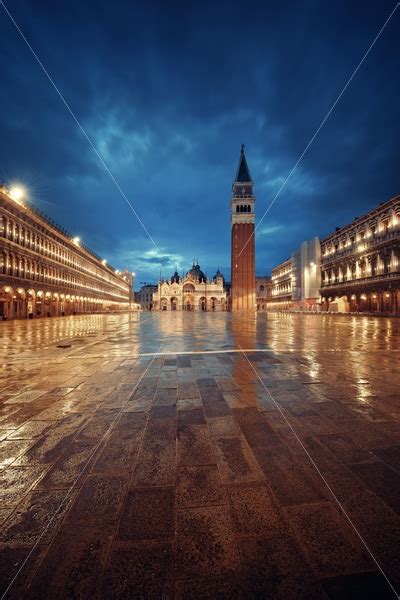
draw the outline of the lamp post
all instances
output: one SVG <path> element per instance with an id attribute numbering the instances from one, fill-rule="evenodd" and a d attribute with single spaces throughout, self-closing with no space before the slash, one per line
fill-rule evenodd
<path id="1" fill-rule="evenodd" d="M 133 272 L 131 272 L 129 280 L 130 287 L 129 294 L 129 310 L 131 313 L 132 309 L 133 294 L 134 286 L 134 281 L 135 273 Z"/>

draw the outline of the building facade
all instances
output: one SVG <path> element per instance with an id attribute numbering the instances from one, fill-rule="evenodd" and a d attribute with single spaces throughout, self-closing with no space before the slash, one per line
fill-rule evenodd
<path id="1" fill-rule="evenodd" d="M 258 311 L 262 311 L 267 309 L 267 305 L 271 300 L 272 287 L 271 276 L 266 276 L 262 277 L 260 276 L 256 276 L 256 307 Z"/>
<path id="2" fill-rule="evenodd" d="M 133 274 L 126 271 L 118 272 L 81 244 L 78 238 L 73 238 L 43 215 L 13 197 L 4 185 L 0 188 L 0 318 L 31 317 L 65 315 L 77 313 L 128 310 L 132 302 Z"/>
<path id="3" fill-rule="evenodd" d="M 254 237 L 255 209 L 255 197 L 253 193 L 253 184 L 242 145 L 238 168 L 232 188 L 231 211 L 231 286 L 230 303 L 232 311 L 243 310 L 256 310 L 255 258 L 255 241 Z"/>
<path id="4" fill-rule="evenodd" d="M 153 308 L 153 297 L 154 293 L 156 293 L 158 289 L 157 285 L 148 284 L 144 284 L 136 295 L 136 300 L 142 310 L 147 311 L 151 311 Z"/>
<path id="5" fill-rule="evenodd" d="M 292 252 L 291 257 L 280 264 L 272 270 L 271 284 L 272 284 L 271 296 L 267 304 L 267 308 L 273 310 L 288 310 L 292 309 L 303 310 L 316 310 L 319 306 L 321 278 L 321 253 L 319 237 L 315 237 L 310 240 L 304 241 L 296 251 Z"/>
<path id="6" fill-rule="evenodd" d="M 320 296 L 321 274 L 321 249 L 319 237 L 315 237 L 310 240 L 302 242 L 300 248 L 292 254 L 292 275 L 293 297 L 294 303 L 297 308 L 305 310 L 315 309 L 319 304 Z"/>
<path id="7" fill-rule="evenodd" d="M 292 258 L 289 258 L 272 269 L 271 278 L 271 297 L 267 304 L 267 310 L 287 310 L 293 307 L 293 294 L 294 286 L 293 263 Z"/>
<path id="8" fill-rule="evenodd" d="M 339 228 L 321 241 L 321 301 L 323 310 L 345 312 L 375 312 L 393 314 L 400 314 L 400 196 L 396 196 L 346 226 Z"/>
<path id="9" fill-rule="evenodd" d="M 227 309 L 227 297 L 224 278 L 219 269 L 213 278 L 209 281 L 198 264 L 193 264 L 192 268 L 182 278 L 176 271 L 169 280 L 159 281 L 157 290 L 153 295 L 153 309 L 163 311 L 187 310 L 188 311 L 223 311 Z"/>

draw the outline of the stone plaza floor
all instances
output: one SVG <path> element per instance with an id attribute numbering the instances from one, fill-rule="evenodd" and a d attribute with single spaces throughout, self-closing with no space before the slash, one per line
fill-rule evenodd
<path id="1" fill-rule="evenodd" d="M 5 598 L 283 598 L 395 598 L 400 588 L 400 319 L 320 315 L 280 314 L 251 316 L 175 312 L 132 315 L 95 315 L 0 323 L 1 399 L 1 588 Z"/>

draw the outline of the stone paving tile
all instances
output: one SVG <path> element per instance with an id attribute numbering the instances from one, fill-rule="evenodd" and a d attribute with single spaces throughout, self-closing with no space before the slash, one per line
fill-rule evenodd
<path id="1" fill-rule="evenodd" d="M 116 428 L 109 436 L 106 443 L 102 447 L 100 451 L 99 456 L 94 458 L 94 463 L 90 471 L 97 473 L 120 473 L 124 472 L 131 473 L 135 465 L 141 441 L 142 431 L 133 429 L 132 433 L 123 429 L 117 430 Z"/>
<path id="2" fill-rule="evenodd" d="M 308 463 L 308 458 L 300 461 L 298 457 L 292 453 L 290 449 L 282 445 L 267 449 L 263 448 L 256 450 L 256 455 L 270 487 L 278 501 L 282 506 L 286 506 L 325 501 L 324 500 L 328 497 L 325 488 Z"/>
<path id="3" fill-rule="evenodd" d="M 28 494 L 8 519 L 0 533 L 0 545 L 4 545 L 9 544 L 13 546 L 31 548 L 43 533 L 46 529 L 46 533 L 41 540 L 41 545 L 47 541 L 52 530 L 56 528 L 70 505 L 71 501 L 71 495 L 66 501 L 65 494 L 62 490 L 45 491 L 35 491 Z M 56 518 L 51 522 L 51 526 L 49 529 L 49 515 L 56 514 Z"/>
<path id="4" fill-rule="evenodd" d="M 133 485 L 148 485 L 161 486 L 174 485 L 176 478 L 176 425 L 174 420 L 168 419 L 158 420 L 158 427 L 150 423 L 144 437 L 143 443 L 138 457 L 135 470 L 133 476 Z"/>
<path id="5" fill-rule="evenodd" d="M 99 527 L 91 531 L 86 527 L 80 530 L 61 530 L 52 543 L 33 578 L 28 584 L 23 596 L 27 598 L 95 598 L 99 596 L 99 572 L 105 567 L 110 545 L 110 537 Z"/>
<path id="6" fill-rule="evenodd" d="M 373 452 L 390 467 L 400 473 L 400 445 L 398 446 L 391 447 L 380 449 L 374 449 Z M 357 460 L 353 462 L 358 462 Z"/>
<path id="7" fill-rule="evenodd" d="M 133 542 L 142 541 L 166 540 L 174 537 L 175 529 L 175 488 L 171 487 L 167 488 L 157 488 L 131 489 L 126 497 L 120 520 L 119 528 L 117 534 L 117 539 L 123 541 L 129 541 Z"/>
<path id="8" fill-rule="evenodd" d="M 259 447 L 267 447 L 277 445 L 281 445 L 282 441 L 277 431 L 266 422 L 263 413 L 256 408 L 251 407 L 243 409 L 233 409 L 234 414 L 248 443 L 252 448 Z"/>
<path id="9" fill-rule="evenodd" d="M 177 457 L 179 466 L 216 464 L 216 458 L 208 428 L 204 425 L 186 425 L 184 426 L 178 426 L 177 441 Z"/>
<path id="10" fill-rule="evenodd" d="M 185 466 L 180 468 L 178 472 L 177 489 L 177 502 L 178 508 L 202 506 L 219 505 L 226 502 L 225 495 L 218 469 L 216 465 L 207 465 L 199 466 Z"/>
<path id="11" fill-rule="evenodd" d="M 214 507 L 201 507 L 178 511 L 177 530 L 177 544 L 176 567 L 179 578 L 206 577 L 230 573 L 235 575 L 240 567 L 240 562 L 233 531 L 228 514 L 227 507 L 223 506 Z"/>
<path id="12" fill-rule="evenodd" d="M 183 381 L 182 383 L 178 381 L 178 400 L 187 400 L 191 398 L 200 398 L 200 393 L 198 388 L 195 382 L 187 381 L 189 382 Z"/>
<path id="13" fill-rule="evenodd" d="M 197 408 L 199 409 L 187 410 L 183 409 L 179 410 L 178 421 L 178 428 L 190 425 L 205 425 L 206 421 L 204 412 L 202 408 Z"/>
<path id="14" fill-rule="evenodd" d="M 183 410 L 199 408 L 203 409 L 203 405 L 201 400 L 200 397 L 198 398 L 178 399 L 177 406 L 178 410 Z"/>
<path id="15" fill-rule="evenodd" d="M 0 442 L 0 468 L 1 470 L 10 465 L 23 454 L 25 453 L 28 448 L 33 444 L 32 440 L 24 440 L 26 439 L 18 440 L 9 440 L 7 439 Z"/>
<path id="16" fill-rule="evenodd" d="M 44 466 L 26 467 L 28 468 L 11 467 L 0 473 L 0 505 L 3 507 L 11 506 L 12 507 L 22 499 L 38 481 L 45 471 Z"/>
<path id="17" fill-rule="evenodd" d="M 213 443 L 217 457 L 218 467 L 220 471 L 221 477 L 224 483 L 233 483 L 257 481 L 264 480 L 264 475 L 250 448 L 242 438 L 238 437 L 219 437 L 217 438 L 212 438 Z"/>
<path id="18" fill-rule="evenodd" d="M 7 598 L 17 599 L 18 598 L 26 597 L 25 587 L 29 579 L 29 573 L 24 568 L 24 564 L 31 550 L 28 547 L 11 546 L 1 548 L 0 557 L 0 588 L 3 593 L 7 593 Z M 29 560 L 30 565 L 33 563 Z M 37 554 L 35 558 L 37 561 Z M 13 579 L 17 576 L 17 579 Z"/>
<path id="19" fill-rule="evenodd" d="M 114 545 L 111 551 L 105 571 L 101 587 L 100 598 L 162 598 L 166 600 L 173 597 L 173 582 L 174 548 L 172 544 L 167 542 L 137 545 L 129 543 L 119 543 Z"/>
<path id="20" fill-rule="evenodd" d="M 76 481 L 78 486 L 77 479 L 90 458 L 93 458 L 94 446 L 92 442 L 86 442 L 78 441 L 70 444 L 59 460 L 55 464 L 46 474 L 38 486 L 40 489 L 69 489 L 72 484 Z M 83 483 L 81 479 L 79 483 Z"/>
<path id="21" fill-rule="evenodd" d="M 390 507 L 394 510 L 400 513 L 400 475 L 381 461 L 371 463 L 357 464 L 351 465 L 352 471 L 363 481 L 365 485 L 377 495 Z"/>
<path id="22" fill-rule="evenodd" d="M 28 439 L 33 439 L 41 436 L 45 432 L 49 430 L 56 422 L 48 421 L 28 421 L 23 425 L 14 431 L 6 438 L 10 440 L 17 439 L 23 440 Z"/>
<path id="23" fill-rule="evenodd" d="M 255 482 L 257 483 L 250 483 L 227 486 L 226 491 L 230 507 L 230 511 L 236 535 L 242 536 L 257 537 L 282 531 L 285 527 L 279 507 L 266 483 Z"/>
<path id="24" fill-rule="evenodd" d="M 208 424 L 210 429 L 210 433 L 212 437 L 220 437 L 224 436 L 233 437 L 240 435 L 241 431 L 239 426 L 236 420 L 233 416 L 229 415 L 225 417 L 208 418 Z"/>
<path id="25" fill-rule="evenodd" d="M 336 433 L 338 434 L 318 435 L 317 438 L 320 443 L 324 446 L 336 456 L 345 464 L 364 462 L 371 462 L 376 460 L 376 456 L 370 451 L 362 448 L 353 442 L 347 434 Z"/>
<path id="26" fill-rule="evenodd" d="M 310 562 L 321 577 L 345 575 L 354 572 L 366 572 L 374 568 L 374 564 L 349 524 L 344 522 L 337 506 L 329 503 L 321 504 L 307 504 L 285 508 L 285 512 L 296 537 L 301 544 Z"/>
<path id="27" fill-rule="evenodd" d="M 294 538 L 286 533 L 278 532 L 267 537 L 243 538 L 238 542 L 243 565 L 243 585 L 246 591 L 246 598 L 276 598 L 280 599 L 295 598 L 325 599 L 326 595 L 318 582 L 317 577 L 302 550 Z"/>

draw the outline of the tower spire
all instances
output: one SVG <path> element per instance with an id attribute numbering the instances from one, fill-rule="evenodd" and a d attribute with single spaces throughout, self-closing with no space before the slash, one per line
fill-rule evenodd
<path id="1" fill-rule="evenodd" d="M 244 150 L 244 144 L 242 144 L 241 147 L 240 157 L 235 179 L 235 182 L 252 182 L 251 175 L 247 163 Z"/>

